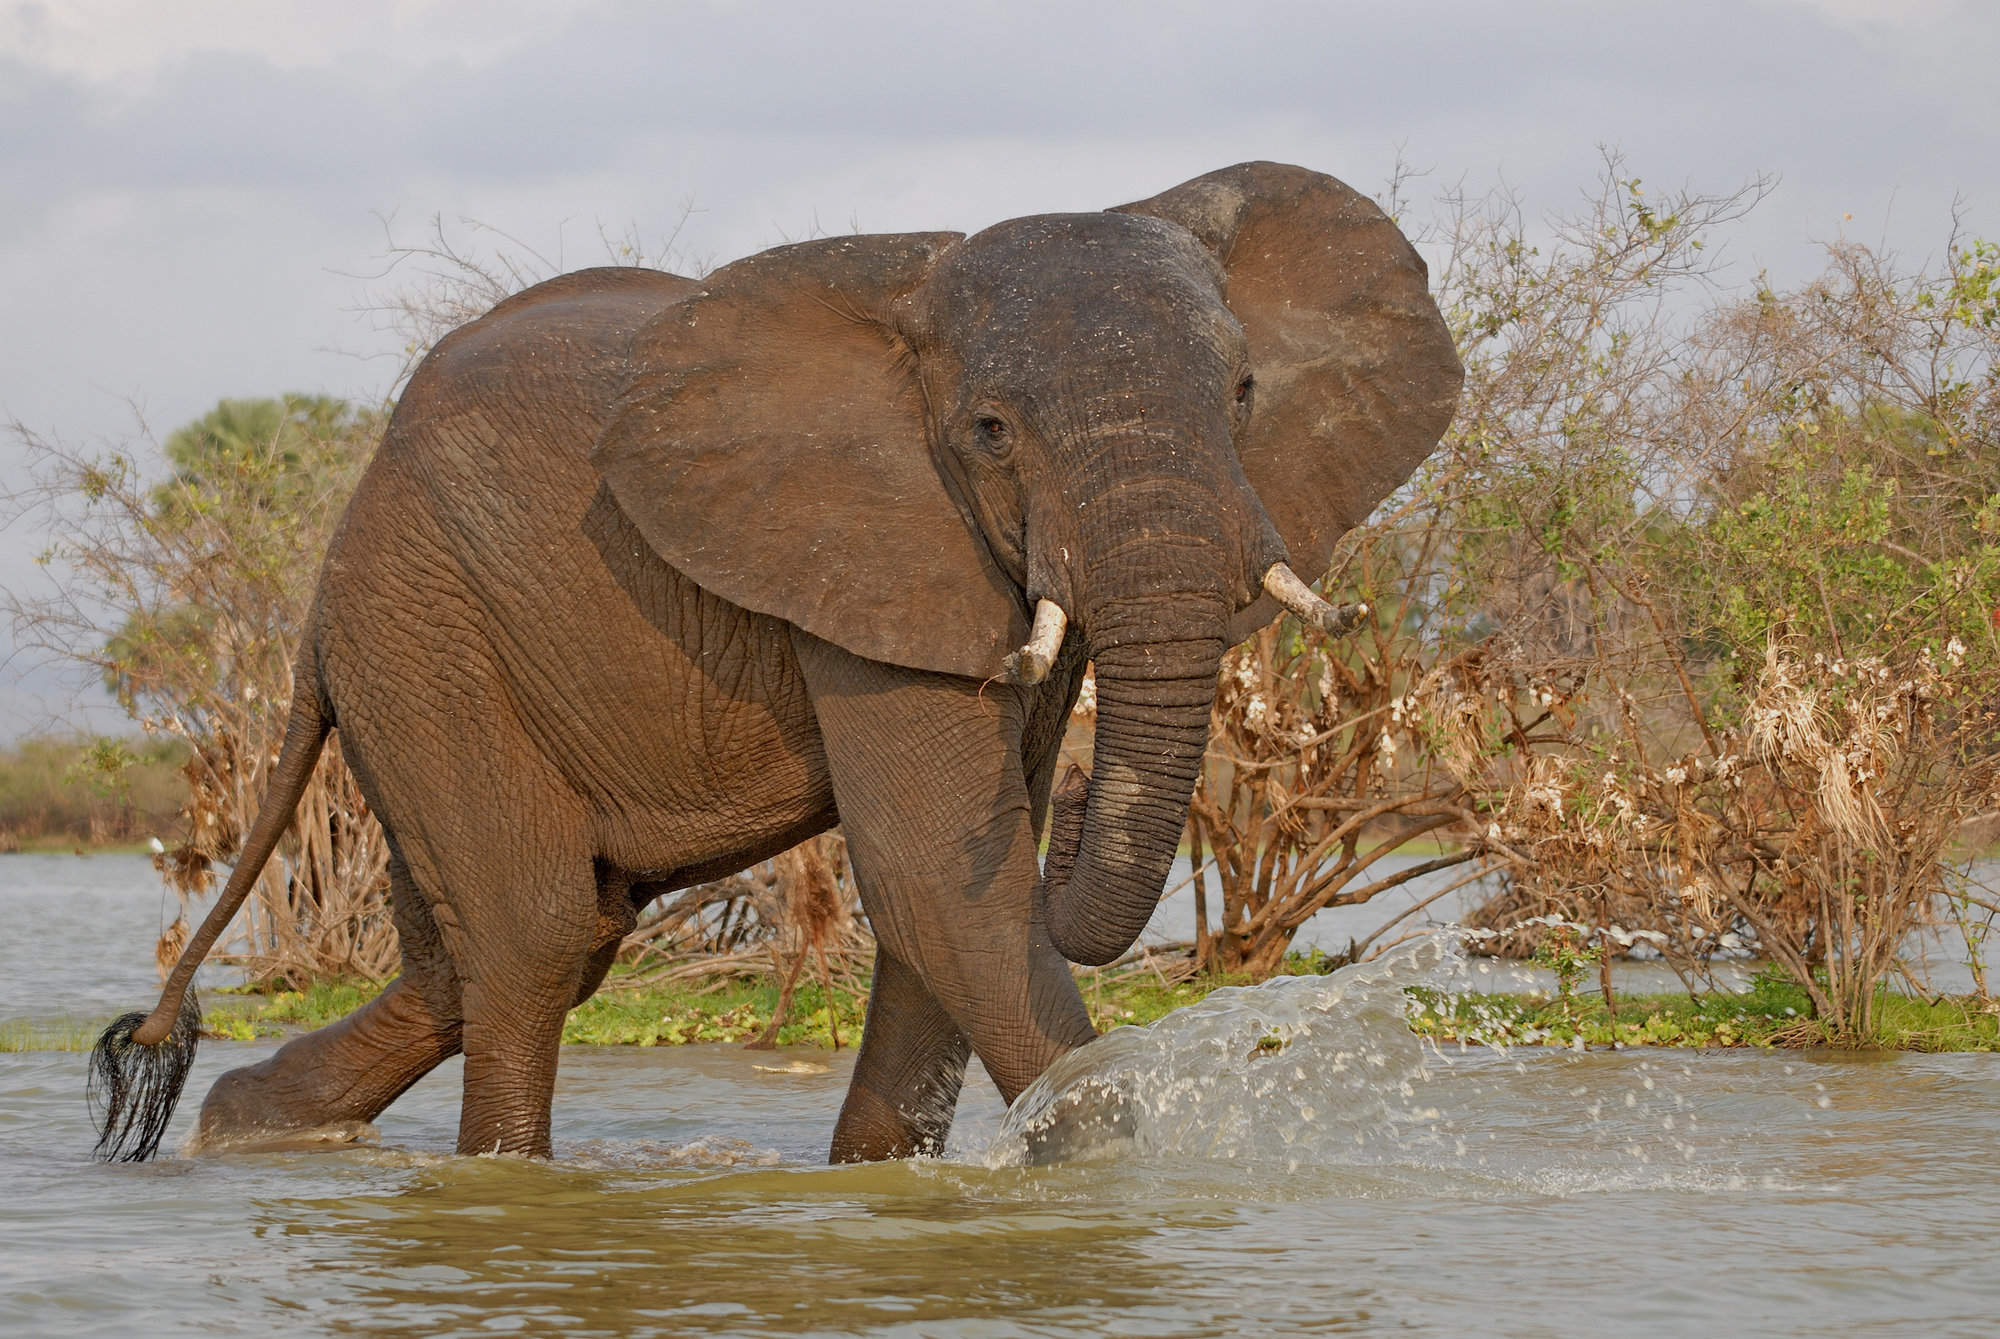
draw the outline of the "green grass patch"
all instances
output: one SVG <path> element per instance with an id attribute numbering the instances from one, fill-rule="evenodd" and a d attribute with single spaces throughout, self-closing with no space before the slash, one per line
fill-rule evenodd
<path id="1" fill-rule="evenodd" d="M 1831 1044 L 1798 988 L 1767 973 L 1745 994 L 1619 996 L 1615 1018 L 1594 993 L 1563 998 L 1537 994 L 1453 995 L 1412 987 L 1411 1030 L 1428 1039 L 1498 1046 L 1605 1047 L 1805 1047 Z M 602 991 L 569 1014 L 562 1039 L 566 1044 L 640 1046 L 746 1042 L 763 1035 L 777 1003 L 775 982 L 741 980 L 632 988 L 616 973 Z M 372 999 L 381 987 L 367 982 L 326 982 L 302 990 L 209 992 L 203 1030 L 209 1038 L 245 1040 L 283 1036 L 338 1020 Z M 1975 1000 L 1953 997 L 1929 1001 L 1884 991 L 1877 999 L 1875 1046 L 1919 1052 L 2000 1052 L 2000 1015 L 1981 1012 Z M 1126 973 L 1114 978 L 1080 970 L 1077 984 L 1099 1029 L 1149 1024 L 1235 980 L 1204 978 L 1168 985 L 1150 973 Z M 835 1026 L 843 1047 L 859 1043 L 867 996 L 801 979 L 777 1039 L 780 1045 L 831 1047 Z M 94 1042 L 101 1023 L 0 1024 L 0 1053 L 37 1050 L 86 1051 Z M 1298 971 L 1324 970 L 1329 963 L 1301 957 L 1289 964 Z"/>
<path id="2" fill-rule="evenodd" d="M 203 1035 L 208 1038 L 244 1041 L 283 1035 L 295 1030 L 316 1028 L 340 1019 L 374 998 L 383 986 L 370 981 L 321 981 L 301 990 L 258 991 L 250 988 L 226 988 L 208 993 L 204 998 Z"/>
<path id="3" fill-rule="evenodd" d="M 87 1051 L 94 1045 L 103 1025 L 62 1022 L 49 1024 L 12 1022 L 0 1025 L 0 1054 L 37 1051 Z"/>
<path id="4" fill-rule="evenodd" d="M 563 1032 L 564 1044 L 611 1045 L 671 1045 L 701 1042 L 742 1042 L 758 1038 L 768 1026 L 780 993 L 776 982 L 744 980 L 632 988 L 616 973 L 596 995 L 569 1013 Z M 318 1027 L 347 1015 L 374 997 L 381 987 L 367 982 L 333 982 L 264 994 L 240 989 L 211 993 L 204 1014 L 205 1035 L 242 1041 Z M 820 983 L 800 980 L 777 1038 L 778 1044 L 831 1046 L 836 1025 L 843 1045 L 852 1045 L 860 1036 L 866 997 L 835 989 L 830 1000 Z"/>
<path id="5" fill-rule="evenodd" d="M 780 994 L 776 982 L 731 980 L 705 989 L 700 986 L 621 987 L 615 978 L 594 997 L 570 1012 L 562 1037 L 566 1044 L 631 1045 L 670 1045 L 703 1042 L 746 1042 L 761 1036 L 768 1027 Z M 800 980 L 776 1038 L 777 1044 L 832 1047 L 836 1028 L 842 1046 L 856 1045 L 862 1032 L 865 997 L 837 988 L 829 994 L 820 983 Z"/>
<path id="6" fill-rule="evenodd" d="M 79 856 L 152 854 L 149 841 L 137 839 L 126 839 L 102 842 L 91 842 L 63 832 L 22 835 L 16 838 L 12 851 L 0 853 L 43 854 L 71 854 Z"/>
<path id="7" fill-rule="evenodd" d="M 1087 971 L 1078 974 L 1078 985 L 1094 1024 L 1101 1030 L 1122 1026 L 1143 1026 L 1156 1021 L 1168 1013 L 1199 1001 L 1212 991 L 1225 985 L 1243 983 L 1217 978 L 1201 978 L 1169 985 L 1149 974 L 1129 974 L 1109 980 L 1098 979 L 1095 973 Z"/>
<path id="8" fill-rule="evenodd" d="M 1453 995 L 1412 987 L 1412 1031 L 1435 1040 L 1497 1046 L 1738 1048 L 1811 1047 L 1835 1044 L 1822 1021 L 1811 1017 L 1804 990 L 1770 976 L 1760 976 L 1750 991 L 1740 994 L 1618 996 L 1615 1016 L 1595 994 L 1552 997 L 1541 994 Z M 1975 1001 L 1953 997 L 1929 1001 L 1882 991 L 1877 996 L 1875 1046 L 1892 1050 L 1972 1052 L 2000 1051 L 2000 1015 L 1981 1012 Z"/>

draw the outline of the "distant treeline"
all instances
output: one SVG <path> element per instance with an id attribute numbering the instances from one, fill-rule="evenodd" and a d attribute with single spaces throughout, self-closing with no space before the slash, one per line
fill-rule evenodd
<path id="1" fill-rule="evenodd" d="M 69 848 L 129 843 L 155 836 L 174 841 L 184 825 L 180 810 L 186 799 L 186 783 L 179 773 L 189 753 L 183 743 L 167 739 L 122 740 L 71 736 L 28 738 L 0 751 L 0 852 L 39 847 Z"/>

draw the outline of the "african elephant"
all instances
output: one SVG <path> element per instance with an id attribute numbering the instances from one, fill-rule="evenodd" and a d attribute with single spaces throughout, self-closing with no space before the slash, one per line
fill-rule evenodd
<path id="1" fill-rule="evenodd" d="M 155 1011 L 113 1024 L 92 1063 L 109 1106 L 102 1155 L 146 1157 L 164 1129 L 192 1041 L 191 977 L 275 844 L 332 728 L 387 834 L 404 972 L 371 1005 L 217 1081 L 200 1113 L 202 1142 L 369 1120 L 446 1056 L 465 1054 L 459 1150 L 548 1155 L 551 1094 L 565 1012 L 592 994 L 648 899 L 747 866 L 840 822 L 879 949 L 863 1045 L 831 1145 L 834 1161 L 902 1156 L 940 1148 L 971 1051 L 1009 1102 L 1055 1058 L 1095 1036 L 1066 962 L 1106 963 L 1130 947 L 1159 900 L 1202 756 L 1220 656 L 1284 607 L 1332 631 L 1349 621 L 1299 581 L 1431 452 L 1453 411 L 1462 371 L 1414 250 L 1377 206 L 1335 179 L 1296 167 L 1249 162 L 1107 212 L 1021 217 L 980 232 L 838 237 L 778 247 L 694 280 L 628 268 L 572 273 L 519 294 L 440 342 L 411 380 L 325 557 L 275 776 L 222 898 L 186 948 Z M 1093 777 L 1081 792 L 1051 796 L 1056 750 L 1089 661 L 1099 702 Z M 1054 813 L 1046 871 L 1036 850 Z"/>

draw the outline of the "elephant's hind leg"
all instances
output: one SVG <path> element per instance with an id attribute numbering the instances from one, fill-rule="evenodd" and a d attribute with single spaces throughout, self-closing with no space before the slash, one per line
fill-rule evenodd
<path id="1" fill-rule="evenodd" d="M 551 1108 L 563 1024 L 569 1009 L 597 983 L 588 978 L 609 964 L 599 942 L 598 878 L 572 797 L 550 793 L 509 813 L 488 810 L 480 838 L 455 842 L 438 863 L 449 898 L 433 905 L 462 988 L 464 1090 L 457 1151 L 549 1157 Z"/>
<path id="2" fill-rule="evenodd" d="M 415 1082 L 460 1048 L 457 1022 L 439 1017 L 420 989 L 399 977 L 371 1002 L 345 1018 L 293 1040 L 261 1063 L 225 1072 L 212 1087 L 203 1104 L 195 1144 L 205 1148 L 314 1139 L 333 1142 L 348 1137 L 376 1117 Z"/>
<path id="3" fill-rule="evenodd" d="M 216 1146 L 305 1136 L 316 1130 L 329 1137 L 372 1120 L 413 1084 L 461 1048 L 457 980 L 428 909 L 399 858 L 390 859 L 390 896 L 404 961 L 404 971 L 377 998 L 345 1018 L 290 1041 L 262 1063 L 225 1072 L 204 1100 L 197 1137 L 199 1146 Z"/>

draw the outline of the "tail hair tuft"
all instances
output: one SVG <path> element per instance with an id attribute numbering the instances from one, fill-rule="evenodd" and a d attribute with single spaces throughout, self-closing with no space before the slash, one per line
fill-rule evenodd
<path id="1" fill-rule="evenodd" d="M 100 1161 L 135 1162 L 150 1159 L 163 1138 L 190 1071 L 197 1047 L 202 1012 L 192 987 L 185 993 L 176 1022 L 166 1038 L 153 1047 L 136 1044 L 131 1037 L 148 1015 L 137 1011 L 120 1016 L 105 1029 L 92 1050 L 86 1096 L 99 1133 L 94 1155 Z"/>

